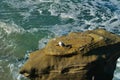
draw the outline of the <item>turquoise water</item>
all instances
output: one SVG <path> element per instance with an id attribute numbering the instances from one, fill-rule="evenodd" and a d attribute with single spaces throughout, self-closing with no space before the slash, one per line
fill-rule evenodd
<path id="1" fill-rule="evenodd" d="M 49 40 L 50 39 L 54 37 L 59 36 L 66 34 L 70 32 L 78 32 L 95 29 L 98 28 L 104 28 L 116 34 L 120 35 L 120 0 L 1 0 L 0 3 L 0 80 L 28 80 L 18 73 L 19 69 L 24 63 L 27 59 L 30 52 L 43 48 Z M 114 75 L 114 79 L 112 80 L 120 80 L 120 60 L 118 59 L 117 67 Z"/>

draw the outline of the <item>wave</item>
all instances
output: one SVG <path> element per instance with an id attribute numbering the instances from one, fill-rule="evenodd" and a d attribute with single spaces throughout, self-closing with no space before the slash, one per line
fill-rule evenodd
<path id="1" fill-rule="evenodd" d="M 119 33 L 120 31 L 120 29 L 117 27 L 120 25 L 119 20 L 120 22 L 120 15 L 119 17 L 120 11 L 119 4 L 120 2 L 116 0 L 107 0 L 109 1 L 101 0 L 75 0 L 77 1 L 71 0 L 63 0 L 65 1 L 59 0 L 25 0 L 21 1 L 11 0 L 4 0 L 6 1 L 2 1 L 11 7 L 12 8 L 16 10 L 14 11 L 18 11 L 18 15 L 23 17 L 21 17 L 22 24 L 20 24 L 18 20 L 16 23 L 16 24 L 21 26 L 25 29 L 29 29 L 33 27 L 39 28 L 42 26 L 53 26 L 58 25 L 62 26 L 68 24 L 69 24 L 72 26 L 76 26 L 83 27 L 83 29 L 92 29 L 100 27 L 108 29 L 110 31 L 114 32 L 114 30 L 117 28 L 118 31 L 115 31 Z M 115 29 L 113 28 L 115 27 Z M 74 30 L 74 27 L 73 28 Z"/>
<path id="2" fill-rule="evenodd" d="M 5 80 L 7 79 L 5 78 L 9 78 L 11 80 L 26 80 L 23 76 L 18 73 L 19 71 L 19 69 L 27 59 L 28 57 L 28 52 L 29 54 L 31 50 L 32 51 L 38 49 L 38 41 L 45 36 L 46 36 L 51 33 L 44 30 L 47 30 L 45 29 L 37 29 L 33 28 L 33 29 L 26 30 L 19 26 L 14 23 L 8 23 L 1 21 L 0 22 L 0 71 L 3 76 L 0 76 L 0 79 Z M 39 36 L 42 34 L 42 33 L 46 35 Z M 8 76 L 10 77 L 5 77 Z M 22 58 L 23 56 L 24 58 Z M 7 75 L 6 73 L 7 71 Z M 34 41 L 36 42 L 33 42 Z M 25 54 L 25 57 L 24 56 Z"/>

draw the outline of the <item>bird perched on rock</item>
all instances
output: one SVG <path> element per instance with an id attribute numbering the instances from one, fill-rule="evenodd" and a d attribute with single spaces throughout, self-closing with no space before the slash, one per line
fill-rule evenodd
<path id="1" fill-rule="evenodd" d="M 65 47 L 65 44 L 63 42 L 59 41 L 58 44 L 58 46 Z"/>

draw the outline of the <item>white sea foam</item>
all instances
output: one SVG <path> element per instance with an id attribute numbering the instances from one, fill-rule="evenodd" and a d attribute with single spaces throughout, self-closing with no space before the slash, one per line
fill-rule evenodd
<path id="1" fill-rule="evenodd" d="M 10 72 L 12 76 L 13 74 L 13 80 L 22 80 L 24 77 L 24 79 L 26 78 L 22 75 L 18 73 L 18 68 L 22 67 L 21 66 L 21 63 L 19 63 L 18 66 L 16 66 L 13 64 L 9 64 L 8 67 L 10 68 Z M 23 64 L 22 63 L 22 65 L 23 65 Z"/>
<path id="2" fill-rule="evenodd" d="M 114 75 L 113 80 L 120 80 L 120 75 L 119 71 L 117 72 L 115 72 Z M 119 67 L 118 68 L 119 70 Z"/>
<path id="3" fill-rule="evenodd" d="M 33 33 L 38 32 L 44 30 L 48 30 L 50 28 L 46 27 L 48 28 L 31 28 L 27 30 L 26 31 L 26 32 Z"/>
<path id="4" fill-rule="evenodd" d="M 10 73 L 12 76 L 13 80 L 27 80 L 23 75 L 19 74 L 19 69 L 23 66 L 24 62 L 28 59 L 25 58 L 28 58 L 30 53 L 29 53 L 25 54 L 25 55 L 24 59 L 23 59 L 19 61 L 14 55 L 12 59 L 14 59 L 15 63 L 9 63 L 7 67 L 10 69 Z"/>
<path id="5" fill-rule="evenodd" d="M 47 43 L 49 40 L 49 38 L 41 38 L 43 39 L 39 40 L 38 45 L 39 43 L 38 48 L 40 49 L 44 48 Z"/>
<path id="6" fill-rule="evenodd" d="M 119 67 L 120 67 L 120 57 L 119 59 L 118 57 L 116 66 Z"/>
<path id="7" fill-rule="evenodd" d="M 74 18 L 72 14 L 71 15 L 67 14 L 67 16 L 65 13 L 61 13 L 60 17 L 63 18 Z"/>
<path id="8" fill-rule="evenodd" d="M 20 33 L 21 33 L 25 30 L 19 27 L 15 24 L 13 23 L 11 24 L 3 22 L 0 22 L 0 28 L 4 30 L 6 32 L 4 33 L 10 34 L 15 32 Z"/>
<path id="9" fill-rule="evenodd" d="M 92 6 L 86 3 L 80 4 L 82 3 L 77 3 L 75 4 L 71 2 L 67 2 L 67 3 L 65 2 L 61 4 L 61 2 L 60 2 L 56 4 L 57 3 L 52 4 L 49 10 L 52 14 L 53 15 L 58 16 L 56 15 L 60 15 L 61 18 L 71 18 L 75 20 L 74 24 L 79 24 L 79 22 L 77 18 L 78 16 L 82 16 L 79 14 L 83 12 L 80 11 L 86 10 L 90 10 L 89 14 L 95 17 L 95 18 L 90 19 L 92 20 L 83 20 L 85 21 L 84 24 L 78 26 L 85 27 L 86 25 L 90 25 L 90 26 L 89 28 L 85 28 L 91 30 L 96 28 L 97 27 L 101 26 L 105 26 L 106 29 L 108 29 L 108 27 L 112 27 L 113 25 L 113 27 L 118 26 L 120 25 L 120 23 L 118 22 L 116 21 L 112 23 L 109 22 L 114 19 L 115 19 L 115 15 L 116 16 L 113 12 L 113 15 L 112 12 L 108 9 L 107 8 L 108 7 L 105 7 L 106 9 L 106 13 L 110 15 L 111 16 L 111 20 L 110 18 L 109 20 L 105 14 L 100 14 L 100 15 L 102 19 L 102 20 L 106 20 L 108 21 L 101 22 L 97 23 L 99 22 L 94 22 L 96 21 L 100 18 L 95 15 L 97 11 L 98 10 L 100 10 L 96 7 L 98 6 L 98 2 L 99 2 L 100 6 L 104 7 L 105 2 L 106 3 L 109 3 L 104 1 L 103 2 L 100 0 L 100 2 L 98 1 L 96 1 L 92 2 L 91 0 Z M 66 10 L 66 7 L 63 6 L 67 5 L 70 9 L 67 10 L 67 13 L 66 11 L 62 11 L 62 9 Z M 110 4 L 111 5 L 115 6 L 113 4 L 109 2 Z M 116 19 L 118 19 L 118 21 L 120 21 L 119 20 L 117 16 Z M 59 7 L 60 9 L 60 10 L 58 9 Z M 74 29 L 74 28 L 75 27 L 71 28 Z M 87 6 L 82 6 L 85 5 Z M 81 19 L 82 21 L 82 18 Z"/>

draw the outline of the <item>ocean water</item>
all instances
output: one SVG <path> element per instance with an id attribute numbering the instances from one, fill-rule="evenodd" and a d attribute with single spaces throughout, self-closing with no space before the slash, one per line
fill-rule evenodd
<path id="1" fill-rule="evenodd" d="M 50 39 L 54 37 L 64 35 L 70 32 L 80 32 L 88 30 L 90 30 L 98 28 L 103 28 L 107 30 L 116 34 L 120 35 L 120 0 L 0 0 L 0 80 L 28 80 L 18 73 L 20 68 L 28 58 L 29 53 L 38 49 L 40 49 L 44 47 L 49 40 Z M 114 77 L 113 80 L 120 80 L 120 58 L 119 58 L 116 65 L 116 69 L 114 73 Z"/>

